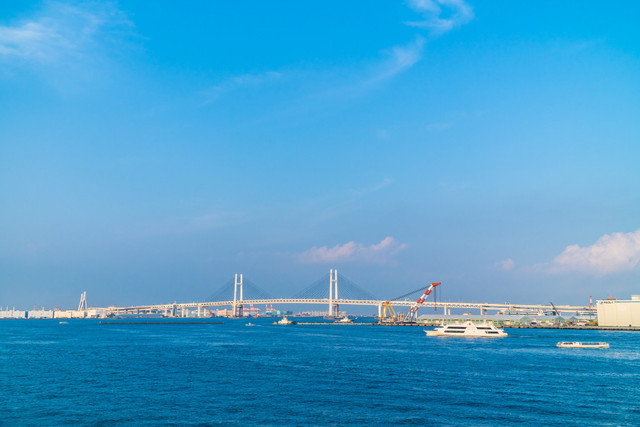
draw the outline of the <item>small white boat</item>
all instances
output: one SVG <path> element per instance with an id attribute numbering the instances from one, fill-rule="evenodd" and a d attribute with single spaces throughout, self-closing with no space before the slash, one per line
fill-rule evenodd
<path id="1" fill-rule="evenodd" d="M 250 322 L 245 325 L 246 326 L 256 326 Z"/>
<path id="2" fill-rule="evenodd" d="M 426 336 L 447 336 L 470 337 L 486 337 L 490 338 L 497 337 L 504 337 L 508 335 L 503 329 L 499 329 L 489 322 L 482 323 L 477 325 L 470 321 L 467 321 L 463 323 L 447 324 L 437 328 L 434 330 L 425 330 Z"/>
<path id="3" fill-rule="evenodd" d="M 70 322 L 64 321 L 59 321 L 59 325 L 60 323 L 61 325 L 63 324 L 67 324 Z"/>
<path id="4" fill-rule="evenodd" d="M 353 320 L 348 317 L 349 316 L 344 316 L 336 321 L 336 323 L 353 323 Z"/>
<path id="5" fill-rule="evenodd" d="M 579 348 L 600 349 L 605 349 L 610 347 L 608 342 L 558 342 L 556 347 L 565 348 Z"/>
<path id="6" fill-rule="evenodd" d="M 273 322 L 274 325 L 294 325 L 298 322 L 288 320 L 287 317 L 284 317 L 277 322 Z"/>

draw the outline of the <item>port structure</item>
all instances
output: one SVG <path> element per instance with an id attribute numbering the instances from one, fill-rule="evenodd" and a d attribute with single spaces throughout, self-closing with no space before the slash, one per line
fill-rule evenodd
<path id="1" fill-rule="evenodd" d="M 419 298 L 410 308 L 407 314 L 404 318 L 400 316 L 400 313 L 396 313 L 389 300 L 382 305 L 382 309 L 379 308 L 379 323 L 394 323 L 398 322 L 409 323 L 414 323 L 418 320 L 417 312 L 424 303 L 430 294 L 435 290 L 437 286 L 441 285 L 441 282 L 435 282 L 428 286 L 424 293 Z M 393 299 L 398 300 L 420 291 L 425 288 L 421 288 L 417 290 Z"/>
<path id="2" fill-rule="evenodd" d="M 216 307 L 231 307 L 232 317 L 242 317 L 245 306 L 255 305 L 302 304 L 323 305 L 328 306 L 328 312 L 330 316 L 337 316 L 339 306 L 368 306 L 377 308 L 379 318 L 386 309 L 387 315 L 393 314 L 395 320 L 399 319 L 398 314 L 391 306 L 391 302 L 396 307 L 406 307 L 412 312 L 418 309 L 411 310 L 416 304 L 415 300 L 403 299 L 378 299 L 374 297 L 363 297 L 345 296 L 345 292 L 338 293 L 338 280 L 339 276 L 337 270 L 332 269 L 329 273 L 329 293 L 288 298 L 256 297 L 245 299 L 247 283 L 242 274 L 236 274 L 229 288 L 233 285 L 233 298 L 213 298 L 207 301 L 179 303 L 127 306 L 111 306 L 106 309 L 106 313 L 115 315 L 126 314 L 161 313 L 174 316 L 187 317 L 191 312 L 199 317 L 205 317 L 210 309 Z M 489 311 L 498 312 L 533 311 L 541 314 L 554 312 L 594 316 L 596 311 L 595 307 L 589 306 L 493 303 L 435 301 L 431 303 L 435 309 L 443 309 L 445 314 L 451 314 L 451 309 L 478 310 L 480 315 L 486 315 Z M 323 279 L 324 285 L 320 284 L 326 291 L 326 274 Z M 346 282 L 344 276 L 341 282 Z"/>
<path id="3" fill-rule="evenodd" d="M 379 319 L 380 323 L 389 322 L 394 323 L 399 319 L 394 309 L 391 305 L 389 301 L 385 301 L 381 307 L 379 307 Z"/>
<path id="4" fill-rule="evenodd" d="M 416 302 L 414 305 L 412 305 L 405 320 L 411 322 L 416 322 L 418 317 L 417 312 L 424 303 L 430 294 L 437 289 L 437 286 L 441 285 L 441 282 L 431 283 L 431 284 L 425 291 L 422 295 Z M 434 303 L 435 301 L 435 291 L 434 293 Z"/>

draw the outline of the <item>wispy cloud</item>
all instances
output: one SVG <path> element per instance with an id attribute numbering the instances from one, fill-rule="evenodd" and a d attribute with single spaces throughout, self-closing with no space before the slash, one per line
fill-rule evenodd
<path id="1" fill-rule="evenodd" d="M 394 183 L 394 179 L 386 178 L 381 181 L 373 185 L 366 187 L 355 189 L 354 192 L 357 196 L 362 196 L 382 190 L 390 186 Z"/>
<path id="2" fill-rule="evenodd" d="M 431 132 L 435 132 L 442 131 L 449 129 L 454 126 L 454 123 L 450 121 L 446 122 L 436 122 L 430 123 L 426 125 L 426 129 Z"/>
<path id="3" fill-rule="evenodd" d="M 111 3 L 86 3 L 80 6 L 76 6 L 57 2 L 52 2 L 29 18 L 18 21 L 8 25 L 0 25 L 0 60 L 4 62 L 17 60 L 43 63 L 52 62 L 64 57 L 75 56 L 82 56 L 93 51 L 100 38 L 108 32 L 117 32 L 124 28 L 131 29 L 133 25 L 126 15 L 118 9 Z"/>
<path id="4" fill-rule="evenodd" d="M 387 237 L 380 242 L 367 246 L 361 243 L 357 243 L 352 241 L 341 245 L 337 245 L 330 248 L 326 246 L 318 247 L 314 247 L 298 255 L 299 262 L 308 263 L 330 263 L 353 262 L 359 262 L 375 264 L 385 264 L 391 262 L 394 256 L 407 248 L 407 244 L 401 244 L 395 241 L 394 237 Z"/>
<path id="5" fill-rule="evenodd" d="M 600 276 L 634 270 L 640 262 L 640 229 L 633 232 L 625 233 L 618 232 L 600 237 L 594 244 L 584 247 L 577 245 L 568 245 L 564 251 L 550 262 L 536 265 L 536 269 L 552 274 L 576 272 Z"/>
<path id="6" fill-rule="evenodd" d="M 471 21 L 474 17 L 472 8 L 462 0 L 410 0 L 410 7 L 423 15 L 425 20 L 405 23 L 410 26 L 429 29 L 432 36 L 439 36 Z M 387 58 L 383 63 L 380 71 L 372 78 L 371 82 L 388 79 L 412 67 L 422 59 L 426 41 L 421 35 L 417 35 L 415 41 L 408 44 L 395 46 L 385 52 Z"/>
<path id="7" fill-rule="evenodd" d="M 433 35 L 440 35 L 459 27 L 471 21 L 474 17 L 473 9 L 462 0 L 410 0 L 410 6 L 415 10 L 423 14 L 424 19 L 420 21 L 407 22 L 407 25 L 429 29 Z"/>
<path id="8" fill-rule="evenodd" d="M 386 58 L 377 68 L 374 75 L 369 79 L 368 83 L 375 83 L 375 82 L 388 79 L 410 68 L 422 59 L 423 48 L 425 43 L 424 38 L 418 36 L 415 41 L 403 46 L 395 46 L 384 52 Z"/>
<path id="9" fill-rule="evenodd" d="M 509 271 L 515 268 L 515 261 L 514 263 L 513 259 L 509 258 L 510 259 L 503 260 L 496 263 L 493 265 L 497 268 L 504 271 Z"/>
<path id="10" fill-rule="evenodd" d="M 202 92 L 205 98 L 204 105 L 210 104 L 224 94 L 231 91 L 244 88 L 254 88 L 266 83 L 275 81 L 283 77 L 284 73 L 276 71 L 267 71 L 267 72 L 255 74 L 243 74 L 229 78 L 209 87 Z"/>
<path id="11" fill-rule="evenodd" d="M 135 227 L 135 231 L 127 230 L 124 234 L 128 237 L 142 237 L 167 236 L 197 234 L 238 224 L 247 221 L 247 215 L 242 212 L 211 212 L 205 214 L 190 216 L 175 217 L 143 224 L 139 224 Z"/>
<path id="12" fill-rule="evenodd" d="M 473 10 L 462 0 L 416 0 L 410 2 L 411 8 L 422 14 L 425 20 L 417 22 L 409 22 L 404 24 L 417 28 L 414 39 L 404 44 L 400 44 L 381 50 L 379 56 L 361 65 L 355 70 L 339 70 L 333 73 L 324 70 L 313 76 L 314 85 L 311 91 L 300 90 L 294 93 L 300 99 L 287 102 L 287 107 L 276 114 L 298 113 L 310 107 L 316 107 L 320 104 L 329 103 L 333 104 L 337 101 L 362 96 L 380 84 L 410 69 L 422 60 L 427 42 L 426 32 L 432 39 L 473 20 Z M 239 75 L 225 80 L 202 91 L 206 99 L 203 105 L 211 104 L 224 94 L 241 88 L 252 89 L 260 88 L 269 82 L 280 80 L 285 75 L 297 74 L 298 79 L 302 75 L 310 76 L 308 72 L 287 72 L 269 71 L 264 73 Z"/>

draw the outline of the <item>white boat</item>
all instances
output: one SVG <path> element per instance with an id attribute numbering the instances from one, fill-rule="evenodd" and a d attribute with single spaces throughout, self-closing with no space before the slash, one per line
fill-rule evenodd
<path id="1" fill-rule="evenodd" d="M 602 349 L 609 348 L 609 343 L 605 342 L 558 342 L 556 347 L 565 348 L 583 348 L 598 349 Z"/>
<path id="2" fill-rule="evenodd" d="M 295 325 L 296 323 L 296 322 L 288 320 L 286 317 L 284 317 L 277 322 L 273 322 L 274 325 Z"/>
<path id="3" fill-rule="evenodd" d="M 336 321 L 336 323 L 353 323 L 353 320 L 348 317 L 349 316 L 344 316 Z"/>
<path id="4" fill-rule="evenodd" d="M 425 330 L 426 336 L 447 336 L 470 337 L 486 337 L 490 338 L 495 337 L 504 337 L 508 335 L 503 329 L 499 329 L 489 322 L 482 323 L 477 325 L 470 321 L 468 321 L 461 323 L 447 324 L 432 330 Z"/>
<path id="5" fill-rule="evenodd" d="M 245 325 L 246 326 L 256 326 L 250 322 Z"/>

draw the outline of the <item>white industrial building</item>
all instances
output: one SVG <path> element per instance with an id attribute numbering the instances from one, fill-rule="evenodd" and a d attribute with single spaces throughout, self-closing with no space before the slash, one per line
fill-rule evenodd
<path id="1" fill-rule="evenodd" d="M 53 317 L 56 318 L 100 318 L 105 317 L 105 308 L 90 308 L 83 310 L 62 310 L 54 311 Z"/>
<path id="2" fill-rule="evenodd" d="M 610 299 L 597 301 L 597 311 L 598 325 L 608 327 L 640 327 L 640 295 L 632 295 L 631 300 L 626 300 Z"/>
<path id="3" fill-rule="evenodd" d="M 29 319 L 40 319 L 53 318 L 54 316 L 54 311 L 52 310 L 46 310 L 43 308 L 40 310 L 30 310 L 26 313 Z"/>
<path id="4" fill-rule="evenodd" d="M 8 307 L 5 311 L 0 308 L 0 319 L 22 319 L 26 318 L 26 313 L 28 313 L 24 310 L 15 310 L 15 307 L 12 309 L 10 311 Z"/>

